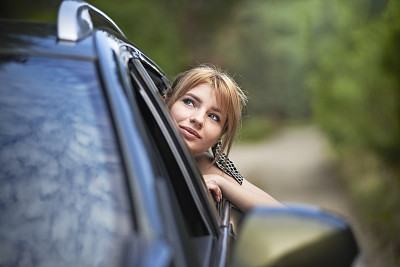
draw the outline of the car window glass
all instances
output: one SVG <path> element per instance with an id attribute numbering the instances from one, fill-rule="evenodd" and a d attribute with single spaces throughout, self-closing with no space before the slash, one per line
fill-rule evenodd
<path id="1" fill-rule="evenodd" d="M 127 235 L 133 230 L 130 208 L 119 151 L 93 62 L 88 62 L 63 59 L 18 56 L 16 57 L 0 58 L 0 168 L 0 266 L 34 265 L 39 266 L 108 266 L 119 265 L 118 260 Z"/>

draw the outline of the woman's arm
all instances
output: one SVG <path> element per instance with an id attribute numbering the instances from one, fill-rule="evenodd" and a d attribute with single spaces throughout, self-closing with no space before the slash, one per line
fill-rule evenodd
<path id="1" fill-rule="evenodd" d="M 203 176 L 207 184 L 214 183 L 219 187 L 222 192 L 223 196 L 239 209 L 244 212 L 248 210 L 257 206 L 267 206 L 284 207 L 284 205 L 279 202 L 264 191 L 244 179 L 242 185 L 241 185 L 228 176 L 229 177 L 224 177 L 220 175 L 216 174 L 205 174 Z"/>
<path id="2" fill-rule="evenodd" d="M 216 190 L 215 185 L 217 185 L 222 192 L 223 196 L 239 209 L 244 212 L 256 206 L 268 206 L 285 207 L 285 206 L 265 192 L 245 179 L 241 185 L 233 178 L 226 174 L 211 163 L 212 161 L 209 156 L 205 155 L 196 158 L 197 161 L 206 183 L 212 194 L 214 195 Z"/>

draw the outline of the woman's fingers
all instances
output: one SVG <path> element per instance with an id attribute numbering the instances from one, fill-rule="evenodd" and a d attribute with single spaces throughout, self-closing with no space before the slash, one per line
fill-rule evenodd
<path id="1" fill-rule="evenodd" d="M 218 202 L 222 199 L 222 194 L 221 190 L 217 184 L 215 180 L 207 180 L 206 183 L 207 187 L 211 193 L 215 201 Z"/>

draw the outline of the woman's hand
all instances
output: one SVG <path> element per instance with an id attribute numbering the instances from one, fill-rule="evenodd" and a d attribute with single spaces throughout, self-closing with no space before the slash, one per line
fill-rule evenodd
<path id="1" fill-rule="evenodd" d="M 222 193 L 225 199 L 229 200 L 233 205 L 243 212 L 245 212 L 248 210 L 257 206 L 280 207 L 286 207 L 280 203 L 272 197 L 267 193 L 244 179 L 242 184 L 240 184 L 233 178 L 223 173 L 220 175 L 210 173 L 212 174 L 204 174 L 203 177 L 206 183 L 207 187 L 210 191 L 215 201 L 219 202 L 222 198 Z M 215 170 L 216 173 L 219 170 Z"/>
<path id="2" fill-rule="evenodd" d="M 208 189 L 216 202 L 220 202 L 222 198 L 222 192 L 215 179 L 213 179 L 213 177 L 209 175 L 204 175 L 205 182 Z"/>

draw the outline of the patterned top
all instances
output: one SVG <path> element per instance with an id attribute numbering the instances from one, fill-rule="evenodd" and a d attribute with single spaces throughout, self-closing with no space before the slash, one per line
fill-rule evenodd
<path id="1" fill-rule="evenodd" d="M 230 176 L 236 179 L 237 183 L 238 182 L 241 186 L 243 182 L 243 177 L 239 172 L 232 161 L 227 157 L 225 153 L 222 153 L 218 158 L 215 164 L 217 167 Z M 211 148 L 215 158 L 220 152 L 221 147 L 219 144 Z"/>
<path id="2" fill-rule="evenodd" d="M 237 169 L 234 164 L 230 159 L 226 157 L 225 153 L 223 153 L 218 159 L 215 163 L 215 165 L 227 174 L 232 177 L 235 178 L 238 183 L 241 184 L 243 183 L 243 178 L 242 176 Z"/>

